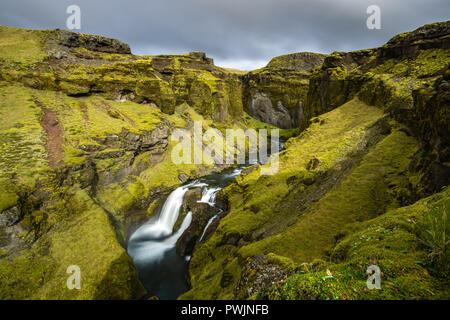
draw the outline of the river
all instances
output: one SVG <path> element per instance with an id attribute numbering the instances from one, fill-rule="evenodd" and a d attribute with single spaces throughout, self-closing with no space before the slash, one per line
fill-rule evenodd
<path id="1" fill-rule="evenodd" d="M 136 230 L 129 238 L 127 250 L 138 270 L 140 280 L 149 293 L 161 299 L 175 299 L 190 289 L 186 280 L 190 256 L 182 257 L 176 253 L 176 243 L 183 233 L 190 225 L 192 217 L 190 211 L 185 217 L 178 230 L 172 230 L 179 216 L 184 196 L 189 189 L 202 188 L 202 196 L 199 202 L 204 202 L 214 206 L 217 193 L 223 188 L 229 185 L 241 172 L 243 168 L 253 164 L 249 163 L 206 176 L 187 183 L 172 191 L 161 208 L 145 223 Z M 221 212 L 218 208 L 216 215 L 211 218 L 206 226 L 200 239 L 201 240 L 207 229 L 215 219 L 220 219 Z M 280 142 L 279 151 L 283 148 L 284 142 Z"/>

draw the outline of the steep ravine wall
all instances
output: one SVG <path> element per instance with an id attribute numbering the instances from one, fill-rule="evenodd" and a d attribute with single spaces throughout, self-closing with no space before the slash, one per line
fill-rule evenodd
<path id="1" fill-rule="evenodd" d="M 419 138 L 423 144 L 420 153 L 424 156 L 419 164 L 413 163 L 413 167 L 418 166 L 417 171 L 426 170 L 421 176 L 417 191 L 423 196 L 439 191 L 450 178 L 449 166 L 444 164 L 450 161 L 448 123 L 450 119 L 448 114 L 449 96 L 448 76 L 450 64 L 450 22 L 441 22 L 421 27 L 414 31 L 395 36 L 383 46 L 379 48 L 346 53 L 336 52 L 326 57 L 322 66 L 316 70 L 310 78 L 310 83 L 305 111 L 305 122 L 301 123 L 302 128 L 308 126 L 308 119 L 333 109 L 357 96 L 365 103 L 379 107 L 396 120 L 404 124 L 411 130 L 411 134 Z"/>
<path id="2" fill-rule="evenodd" d="M 243 102 L 244 108 L 250 115 L 259 120 L 285 129 L 297 128 L 305 116 L 310 113 L 306 104 L 306 99 L 309 86 L 309 79 L 313 71 L 317 68 L 321 66 L 326 56 L 325 55 L 303 52 L 305 53 L 296 53 L 273 58 L 265 68 L 250 72 L 242 77 L 243 83 Z"/>
<path id="3" fill-rule="evenodd" d="M 447 185 L 450 180 L 448 155 L 449 93 L 448 70 L 450 61 L 449 38 L 449 21 L 424 26 L 414 31 L 396 36 L 383 47 L 346 53 L 336 52 L 325 57 L 323 64 L 309 75 L 309 84 L 300 135 L 288 141 L 281 157 L 280 171 L 275 176 L 263 177 L 255 167 L 224 191 L 230 208 L 210 238 L 195 249 L 190 265 L 191 288 L 181 299 L 209 298 L 336 299 L 448 298 L 448 288 L 439 281 L 448 277 L 448 254 L 442 254 L 438 260 L 430 261 L 430 248 L 423 245 L 423 234 L 427 219 L 434 213 L 442 228 L 448 228 L 445 212 L 449 202 Z M 383 269 L 387 281 L 391 284 L 379 292 L 362 290 L 366 277 L 363 266 L 374 261 Z M 358 141 L 361 135 L 374 138 L 372 130 L 376 131 L 375 142 Z M 418 257 L 427 261 L 421 267 L 416 266 Z M 375 122 L 364 128 L 358 128 L 367 120 Z M 358 147 L 345 155 L 345 150 L 354 144 Z M 354 116 L 358 118 L 357 125 L 349 123 Z"/>

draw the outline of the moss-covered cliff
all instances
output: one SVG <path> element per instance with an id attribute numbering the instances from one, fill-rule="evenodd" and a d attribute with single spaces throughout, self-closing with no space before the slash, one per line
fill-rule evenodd
<path id="1" fill-rule="evenodd" d="M 241 101 L 241 87 L 237 75 L 216 67 L 201 52 L 175 56 L 141 57 L 131 55 L 128 46 L 116 40 L 62 31 L 37 31 L 0 27 L 0 187 L 0 265 L 1 273 L 0 298 L 67 298 L 72 299 L 117 298 L 126 299 L 143 297 L 145 292 L 137 277 L 137 272 L 124 248 L 128 232 L 147 219 L 171 189 L 188 179 L 220 169 L 205 159 L 201 165 L 176 165 L 169 159 L 174 144 L 171 140 L 172 131 L 180 127 L 192 130 L 193 121 L 202 121 L 204 131 L 213 126 L 222 131 L 230 127 L 264 126 L 244 114 Z M 65 285 L 66 267 L 77 264 L 82 272 L 83 290 L 68 290 Z"/>
<path id="2" fill-rule="evenodd" d="M 286 149 L 280 156 L 280 171 L 275 176 L 260 176 L 258 168 L 250 170 L 224 191 L 230 208 L 212 236 L 196 249 L 190 264 L 191 290 L 180 298 L 246 298 L 265 297 L 277 299 L 391 299 L 448 298 L 448 232 L 450 225 L 447 212 L 449 197 L 445 188 L 449 181 L 448 137 L 449 127 L 448 73 L 449 57 L 449 21 L 425 26 L 411 32 L 396 36 L 383 47 L 347 53 L 337 52 L 325 57 L 323 64 L 311 73 L 300 129 L 306 131 L 286 142 Z M 368 290 L 365 286 L 367 267 L 373 263 L 381 267 L 383 290 Z M 440 191 L 431 199 L 414 201 Z M 432 233 L 434 240 L 426 239 Z"/>
<path id="3" fill-rule="evenodd" d="M 411 165 L 418 167 L 417 171 L 424 170 L 428 171 L 420 177 L 417 187 L 421 197 L 440 190 L 450 178 L 447 164 L 450 160 L 448 129 L 449 118 L 448 114 L 449 96 L 447 82 L 450 63 L 450 22 L 440 22 L 421 27 L 414 31 L 398 35 L 379 48 L 346 53 L 336 52 L 326 58 L 323 65 L 311 77 L 308 95 L 305 120 L 322 113 L 329 111 L 356 96 L 368 104 L 376 106 L 409 128 L 414 136 L 418 137 L 423 145 L 420 152 L 424 159 Z M 306 128 L 308 122 L 301 125 Z"/>
<path id="4" fill-rule="evenodd" d="M 313 71 L 322 65 L 325 55 L 303 52 L 277 57 L 271 60 L 267 66 L 261 69 L 250 72 L 242 77 L 244 84 L 244 100 L 243 98 L 244 109 L 251 115 L 257 119 L 284 129 L 297 128 L 304 117 L 305 109 L 305 104 L 309 87 L 309 79 Z"/>

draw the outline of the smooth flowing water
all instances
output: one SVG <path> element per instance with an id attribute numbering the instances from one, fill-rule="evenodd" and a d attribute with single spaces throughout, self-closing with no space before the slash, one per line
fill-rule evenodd
<path id="1" fill-rule="evenodd" d="M 203 202 L 214 206 L 217 193 L 226 186 L 240 174 L 243 168 L 252 164 L 247 164 L 203 177 L 179 187 L 170 194 L 158 214 L 156 214 L 134 232 L 129 239 L 127 251 L 138 270 L 140 279 L 147 291 L 161 299 L 175 299 L 189 289 L 186 278 L 190 256 L 182 257 L 176 253 L 176 244 L 178 240 L 191 223 L 192 216 L 190 212 L 186 215 L 180 227 L 174 232 L 173 228 L 179 216 L 184 196 L 189 189 L 202 187 L 202 198 L 197 202 Z M 200 239 L 201 241 L 210 224 L 220 217 L 221 212 L 218 208 L 217 214 L 209 220 Z M 280 144 L 280 151 L 284 145 Z"/>

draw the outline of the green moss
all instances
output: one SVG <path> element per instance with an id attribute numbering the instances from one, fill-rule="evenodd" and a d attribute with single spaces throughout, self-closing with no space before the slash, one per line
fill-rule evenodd
<path id="1" fill-rule="evenodd" d="M 75 188 L 71 190 L 71 195 L 65 201 L 65 210 L 60 211 L 58 215 L 67 215 L 72 209 L 76 214 L 66 218 L 64 222 L 51 230 L 32 245 L 30 250 L 23 251 L 13 256 L 0 260 L 0 268 L 2 276 L 0 280 L 0 298 L 5 299 L 121 299 L 139 298 L 145 293 L 137 278 L 137 272 L 126 252 L 117 242 L 115 233 L 105 212 L 99 207 L 93 203 L 85 192 Z M 69 290 L 66 286 L 66 281 L 70 275 L 65 272 L 70 265 L 79 265 L 81 272 L 81 290 Z"/>
<path id="2" fill-rule="evenodd" d="M 138 129 L 131 127 L 130 131 L 134 132 L 138 132 L 143 130 L 150 131 L 156 128 L 157 125 L 161 123 L 161 119 L 162 115 L 161 111 L 157 108 L 153 106 L 147 105 L 143 105 L 131 102 L 110 102 L 111 106 L 115 108 L 119 112 L 132 121 L 132 122 Z"/>
<path id="3" fill-rule="evenodd" d="M 176 142 L 169 142 L 169 146 L 166 152 L 160 162 L 149 168 L 141 173 L 139 177 L 142 181 L 146 188 L 149 190 L 156 187 L 166 187 L 170 188 L 180 183 L 179 177 L 180 173 L 184 173 L 190 176 L 195 176 L 195 172 L 197 172 L 199 168 L 199 165 L 193 164 L 174 164 L 171 159 L 171 156 L 173 148 L 176 144 Z"/>
<path id="4" fill-rule="evenodd" d="M 18 195 L 14 191 L 15 188 L 9 184 L 5 182 L 0 180 L 0 213 L 7 209 L 12 207 L 16 205 L 19 199 Z"/>
<path id="5" fill-rule="evenodd" d="M 449 50 L 441 49 L 429 49 L 425 50 L 420 50 L 417 56 L 413 59 L 389 59 L 369 71 L 379 74 L 388 74 L 398 76 L 407 76 L 413 78 L 424 78 L 434 76 L 446 66 L 450 61 L 450 54 Z"/>
<path id="6" fill-rule="evenodd" d="M 414 103 L 412 95 L 413 90 L 426 85 L 430 85 L 433 80 L 444 70 L 446 65 L 450 62 L 450 51 L 443 49 L 429 49 L 427 50 L 420 50 L 415 58 L 389 59 L 371 69 L 365 74 L 366 82 L 362 85 L 359 97 L 367 103 L 379 106 L 391 114 L 398 120 L 406 123 L 411 126 L 415 125 L 412 123 L 408 123 L 408 118 L 404 113 L 405 108 L 413 108 Z"/>
<path id="7" fill-rule="evenodd" d="M 247 74 L 248 85 L 239 74 L 218 68 L 199 53 L 152 57 L 99 53 L 80 48 L 67 49 L 71 59 L 47 60 L 44 50 L 52 49 L 54 33 L 0 27 L 0 117 L 0 211 L 20 203 L 24 216 L 19 225 L 27 231 L 18 237 L 30 250 L 8 253 L 0 263 L 0 298 L 122 298 L 139 297 L 142 291 L 130 260 L 118 243 L 125 243 L 127 223 L 152 214 L 159 201 L 150 198 L 150 191 L 171 189 L 180 184 L 180 172 L 195 177 L 213 168 L 207 158 L 201 165 L 174 165 L 170 158 L 174 143 L 161 155 L 133 154 L 123 149 L 122 140 L 128 131 L 139 136 L 165 123 L 171 128 L 183 128 L 195 121 L 202 121 L 204 131 L 214 126 L 224 133 L 227 128 L 275 129 L 246 115 L 242 109 L 253 91 L 266 92 L 275 106 L 280 102 L 289 109 L 298 109 L 300 99 L 304 104 L 302 130 L 310 125 L 301 135 L 290 139 L 281 155 L 279 172 L 273 176 L 262 176 L 260 169 L 241 175 L 225 192 L 232 206 L 214 234 L 197 248 L 190 264 L 192 289 L 181 298 L 231 298 L 246 258 L 258 253 L 267 254 L 269 262 L 289 270 L 307 272 L 293 277 L 268 296 L 286 298 L 352 299 L 443 297 L 446 287 L 436 279 L 446 279 L 447 250 L 427 236 L 427 230 L 440 236 L 443 232 L 430 221 L 437 217 L 443 221 L 443 206 L 408 207 L 423 229 L 408 226 L 402 218 L 410 213 L 396 208 L 407 203 L 411 197 L 409 183 L 418 184 L 418 177 L 409 174 L 407 165 L 418 144 L 397 123 L 391 122 L 392 132 L 375 146 L 365 146 L 371 126 L 383 116 L 381 110 L 352 99 L 357 93 L 362 101 L 379 107 L 414 128 L 414 121 L 419 122 L 425 141 L 436 137 L 445 142 L 447 109 L 439 81 L 434 82 L 450 59 L 447 49 L 420 50 L 415 58 L 375 60 L 376 49 L 349 53 L 335 53 L 326 57 L 323 67 L 311 74 L 315 66 L 294 54 L 275 58 L 266 68 Z M 71 167 L 64 181 L 65 169 L 59 172 L 56 180 L 48 165 L 47 137 L 40 123 L 44 115 L 43 108 L 53 112 L 62 129 L 63 143 L 61 151 L 65 166 Z M 382 268 L 386 286 L 384 291 L 364 291 L 365 266 L 374 258 Z M 67 291 L 64 287 L 67 264 L 76 264 L 86 270 L 84 291 Z M 95 193 L 95 204 L 86 191 L 79 189 L 76 181 L 95 180 L 95 175 L 112 179 L 112 184 L 85 189 Z M 42 203 L 27 194 L 39 184 L 39 197 L 51 196 Z M 283 130 L 280 135 L 286 138 L 297 135 L 298 130 Z M 421 216 L 424 211 L 433 213 L 431 220 Z M 226 244 L 228 240 L 238 238 L 234 245 Z M 333 112 L 314 117 L 339 106 Z M 122 179 L 119 170 L 129 173 Z M 86 170 L 92 170 L 92 180 Z"/>
<path id="8" fill-rule="evenodd" d="M 58 41 L 58 33 L 8 28 L 2 28 L 3 44 L 0 56 L 6 62 L 1 74 L 3 78 L 9 81 L 18 81 L 32 88 L 61 91 L 70 96 L 79 96 L 100 93 L 108 100 L 116 100 L 123 94 L 129 94 L 135 102 L 150 102 L 156 104 L 165 114 L 172 114 L 176 104 L 187 102 L 196 110 L 206 117 L 221 122 L 225 122 L 240 117 L 243 111 L 241 82 L 238 74 L 229 72 L 217 67 L 197 54 L 192 54 L 152 57 L 148 56 L 137 57 L 129 55 L 111 54 L 90 51 L 82 47 L 70 48 L 71 60 L 64 60 L 64 65 L 59 65 L 63 60 L 55 62 L 56 66 L 49 67 L 44 58 L 43 49 L 53 49 L 54 41 Z M 17 47 L 19 43 L 32 55 L 32 59 L 27 62 L 22 58 L 17 66 L 11 67 L 9 63 L 12 58 L 12 47 Z M 96 63 L 86 63 L 86 60 L 95 59 Z M 80 35 L 81 43 L 84 36 Z"/>
<path id="9" fill-rule="evenodd" d="M 272 252 L 289 256 L 298 262 L 309 261 L 313 259 L 322 257 L 333 244 L 334 236 L 338 235 L 341 228 L 350 223 L 369 219 L 382 213 L 386 208 L 399 206 L 394 194 L 408 187 L 408 179 L 404 176 L 404 172 L 408 167 L 410 159 L 417 149 L 417 142 L 402 132 L 397 131 L 393 133 L 377 145 L 375 149 L 364 157 L 361 163 L 342 183 L 324 196 L 308 213 L 301 216 L 294 225 L 281 233 L 244 247 L 240 251 L 244 257 L 257 253 L 265 253 Z"/>
<path id="10" fill-rule="evenodd" d="M 286 150 L 280 155 L 280 168 L 276 175 L 268 177 L 261 177 L 259 169 L 242 178 L 237 180 L 240 185 L 248 189 L 249 197 L 241 200 L 236 199 L 240 214 L 227 216 L 223 221 L 228 221 L 232 216 L 241 221 L 236 223 L 229 223 L 244 229 L 238 231 L 243 234 L 254 228 L 266 219 L 272 217 L 269 213 L 273 211 L 275 203 L 273 200 L 289 192 L 289 187 L 286 182 L 288 178 L 301 173 L 302 177 L 298 180 L 307 179 L 310 173 L 305 169 L 312 158 L 317 158 L 321 164 L 318 170 L 325 171 L 344 159 L 363 137 L 365 126 L 369 125 L 382 115 L 377 109 L 365 106 L 356 101 L 335 110 L 322 118 L 324 123 L 322 125 L 318 122 L 314 124 L 299 137 L 290 139 L 286 143 Z M 248 210 L 252 205 L 257 207 L 261 210 L 256 216 Z M 247 219 L 252 216 L 251 222 Z"/>
<path id="11" fill-rule="evenodd" d="M 448 283 L 439 281 L 439 277 L 426 253 L 427 249 L 421 246 L 417 234 L 417 224 L 430 209 L 438 207 L 449 200 L 449 192 L 447 190 L 429 198 L 421 200 L 410 206 L 389 211 L 372 220 L 360 224 L 359 231 L 355 232 L 341 240 L 333 250 L 332 255 L 334 263 L 328 262 L 328 267 L 333 277 L 329 277 L 326 272 L 314 272 L 294 275 L 283 283 L 277 284 L 262 295 L 274 299 L 441 299 L 448 299 Z M 365 271 L 372 262 L 381 268 L 381 290 L 367 290 L 366 285 L 367 275 Z"/>
<path id="12" fill-rule="evenodd" d="M 282 256 L 277 255 L 273 253 L 270 253 L 266 256 L 268 256 L 267 263 L 268 263 L 279 266 L 284 269 L 288 270 L 289 271 L 294 271 L 298 266 L 294 263 L 292 259 Z"/>
<path id="13" fill-rule="evenodd" d="M 37 31 L 27 30 L 4 26 L 0 26 L 0 56 L 7 61 L 7 63 L 31 65 L 32 64 L 43 61 L 46 56 L 43 50 L 42 43 L 42 34 Z"/>
<path id="14" fill-rule="evenodd" d="M 19 181 L 26 182 L 32 180 L 40 172 L 48 169 L 47 153 L 45 149 L 45 145 L 46 137 L 45 132 L 41 126 L 40 121 L 43 114 L 42 110 L 35 104 L 32 97 L 26 89 L 20 86 L 0 86 L 0 178 L 8 179 L 15 173 Z"/>
<path id="15" fill-rule="evenodd" d="M 306 73 L 317 67 L 321 65 L 326 56 L 326 55 L 316 53 L 308 52 L 302 52 L 300 53 L 296 53 L 279 56 L 272 59 L 264 69 L 277 70 L 291 70 L 302 71 Z"/>
<path id="16" fill-rule="evenodd" d="M 360 144 L 364 137 L 364 131 L 383 115 L 379 109 L 365 105 L 359 101 L 355 100 L 320 117 L 320 121 L 314 124 L 298 137 L 289 139 L 286 143 L 286 150 L 280 154 L 280 165 L 278 173 L 272 176 L 261 176 L 260 170 L 255 170 L 247 175 L 238 177 L 235 183 L 225 189 L 231 206 L 230 211 L 221 221 L 217 230 L 207 242 L 197 248 L 191 260 L 190 269 L 192 289 L 185 297 L 216 296 L 221 298 L 221 293 L 212 286 L 216 282 L 215 270 L 220 270 L 225 260 L 237 254 L 239 248 L 239 256 L 245 258 L 257 253 L 272 253 L 292 259 L 296 262 L 303 262 L 299 257 L 302 251 L 293 247 L 299 247 L 299 239 L 292 239 L 291 236 L 304 238 L 301 233 L 289 232 L 283 233 L 299 214 L 296 209 L 282 207 L 280 201 L 293 191 L 286 181 L 293 176 L 299 176 L 297 188 L 305 190 L 305 186 L 302 181 L 328 170 L 347 157 Z M 223 241 L 233 234 L 241 237 L 240 248 L 228 245 L 220 245 Z M 317 158 L 322 164 L 310 173 L 306 168 L 312 158 Z M 257 237 L 267 237 L 263 240 L 254 242 Z M 275 237 L 269 237 L 270 234 L 279 234 Z M 271 245 L 265 246 L 269 240 Z"/>

